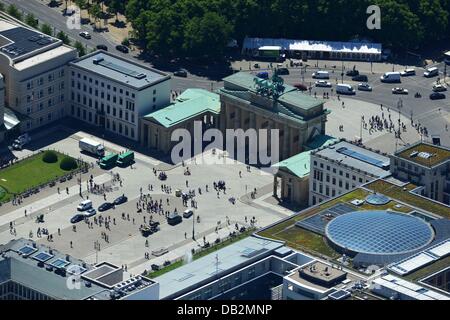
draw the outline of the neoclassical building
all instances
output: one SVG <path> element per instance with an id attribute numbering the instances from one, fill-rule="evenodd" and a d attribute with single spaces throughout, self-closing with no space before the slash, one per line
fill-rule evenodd
<path id="1" fill-rule="evenodd" d="M 224 135 L 227 129 L 241 129 L 245 131 L 249 129 L 267 129 L 270 133 L 270 129 L 278 129 L 279 141 L 279 160 L 283 160 L 293 156 L 303 151 L 305 143 L 316 134 L 325 134 L 325 124 L 329 113 L 324 107 L 323 101 L 302 93 L 294 87 L 284 84 L 281 78 L 275 76 L 270 80 L 262 80 L 248 73 L 238 72 L 224 79 L 224 87 L 218 90 L 221 104 L 220 119 L 220 128 Z M 269 142 L 267 149 L 273 148 Z"/>

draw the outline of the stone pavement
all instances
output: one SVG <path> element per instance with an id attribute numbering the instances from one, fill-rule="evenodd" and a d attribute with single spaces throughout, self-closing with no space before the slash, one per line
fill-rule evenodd
<path id="1" fill-rule="evenodd" d="M 385 130 L 370 132 L 366 129 L 362 129 L 362 138 L 361 135 L 361 117 L 364 116 L 366 122 L 373 116 L 377 116 L 381 117 L 383 112 L 386 119 L 390 115 L 398 129 L 397 125 L 399 116 L 397 111 L 389 110 L 389 112 L 385 106 L 382 111 L 380 105 L 378 105 L 358 100 L 346 98 L 341 98 L 339 102 L 335 96 L 329 99 L 331 100 L 326 100 L 325 107 L 332 112 L 328 117 L 328 121 L 326 127 L 326 133 L 337 138 L 344 138 L 352 141 L 361 136 L 364 145 L 381 151 L 387 153 L 393 153 L 396 149 L 396 142 L 395 135 Z M 401 114 L 400 119 L 407 127 L 407 131 L 402 133 L 402 140 L 399 141 L 398 148 L 406 144 L 410 144 L 420 140 L 420 136 L 417 132 L 411 125 L 410 119 Z M 340 125 L 343 125 L 343 131 L 338 130 Z M 344 107 L 341 106 L 344 101 Z"/>

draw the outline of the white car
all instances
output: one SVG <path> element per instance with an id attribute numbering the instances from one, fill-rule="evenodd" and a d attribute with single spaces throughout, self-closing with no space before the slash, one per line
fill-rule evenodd
<path id="1" fill-rule="evenodd" d="M 91 34 L 90 36 L 89 32 L 85 31 L 83 31 L 79 33 L 80 36 L 86 39 L 91 39 Z"/>
<path id="2" fill-rule="evenodd" d="M 363 91 L 372 91 L 372 87 L 367 83 L 359 83 L 358 86 L 358 90 Z"/>
<path id="3" fill-rule="evenodd" d="M 440 92 L 447 91 L 447 87 L 446 86 L 441 84 L 436 84 L 438 85 L 434 85 L 432 89 L 435 92 Z"/>
<path id="4" fill-rule="evenodd" d="M 415 76 L 416 74 L 416 73 L 415 69 L 406 69 L 400 73 L 402 77 L 411 76 Z"/>
<path id="5" fill-rule="evenodd" d="M 332 87 L 332 84 L 330 82 L 323 80 L 318 80 L 320 81 L 316 81 L 315 84 L 316 87 L 323 87 L 328 88 Z"/>
<path id="6" fill-rule="evenodd" d="M 408 94 L 408 90 L 403 88 L 395 87 L 397 88 L 393 88 L 392 91 L 393 94 Z"/>
<path id="7" fill-rule="evenodd" d="M 96 210 L 93 208 L 91 208 L 84 212 L 84 216 L 87 217 L 91 217 L 95 215 L 96 214 Z"/>

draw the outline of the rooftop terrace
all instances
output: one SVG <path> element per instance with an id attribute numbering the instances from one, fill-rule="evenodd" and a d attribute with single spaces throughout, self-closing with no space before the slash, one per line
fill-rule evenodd
<path id="1" fill-rule="evenodd" d="M 429 144 L 424 143 L 421 143 L 411 146 L 399 151 L 396 155 L 401 158 L 427 167 L 432 167 L 434 166 L 450 160 L 450 149 Z"/>

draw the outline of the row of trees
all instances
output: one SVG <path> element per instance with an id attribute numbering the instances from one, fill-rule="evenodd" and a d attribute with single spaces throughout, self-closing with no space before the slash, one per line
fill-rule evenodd
<path id="1" fill-rule="evenodd" d="M 349 40 L 355 38 L 367 38 L 395 48 L 417 48 L 432 41 L 450 37 L 449 19 L 450 0 L 268 0 L 124 0 L 126 19 L 131 22 L 134 30 L 134 36 L 146 50 L 152 53 L 171 57 L 179 55 L 196 56 L 207 53 L 213 56 L 221 55 L 229 39 L 235 39 L 241 42 L 245 36 L 324 40 Z M 366 25 L 369 15 L 365 12 L 369 6 L 375 4 L 381 8 L 381 30 L 369 30 Z"/>

